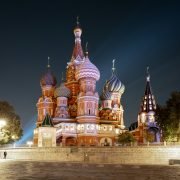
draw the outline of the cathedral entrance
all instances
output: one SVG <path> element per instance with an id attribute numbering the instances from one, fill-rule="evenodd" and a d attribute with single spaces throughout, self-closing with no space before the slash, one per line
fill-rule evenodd
<path id="1" fill-rule="evenodd" d="M 65 142 L 66 146 L 76 146 L 77 145 L 77 141 L 75 137 L 67 137 Z"/>

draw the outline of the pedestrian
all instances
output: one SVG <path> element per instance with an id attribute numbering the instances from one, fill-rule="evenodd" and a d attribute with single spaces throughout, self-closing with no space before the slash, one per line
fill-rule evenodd
<path id="1" fill-rule="evenodd" d="M 6 159 L 7 153 L 8 152 L 4 151 L 4 159 Z"/>

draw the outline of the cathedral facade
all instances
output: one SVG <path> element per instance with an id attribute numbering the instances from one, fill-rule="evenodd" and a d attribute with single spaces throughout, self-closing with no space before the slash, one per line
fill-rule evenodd
<path id="1" fill-rule="evenodd" d="M 41 77 L 40 83 L 42 94 L 39 98 L 37 104 L 38 117 L 37 118 L 36 128 L 34 131 L 34 144 L 40 146 L 53 146 L 57 145 L 66 146 L 74 145 L 83 146 L 111 146 L 115 145 L 116 139 L 120 133 L 124 132 L 125 128 L 123 116 L 123 107 L 121 103 L 121 97 L 124 92 L 125 86 L 121 82 L 116 73 L 113 59 L 112 73 L 111 77 L 105 83 L 100 96 L 96 90 L 96 84 L 100 78 L 100 73 L 98 69 L 91 61 L 87 50 L 84 52 L 81 45 L 81 39 L 82 29 L 77 21 L 77 25 L 74 29 L 75 42 L 71 59 L 67 64 L 66 75 L 65 79 L 62 78 L 62 81 L 59 87 L 57 87 L 57 81 L 51 70 L 50 65 L 48 65 L 46 73 Z M 56 142 L 53 141 L 52 137 L 56 137 Z M 44 126 L 46 130 L 42 130 Z"/>

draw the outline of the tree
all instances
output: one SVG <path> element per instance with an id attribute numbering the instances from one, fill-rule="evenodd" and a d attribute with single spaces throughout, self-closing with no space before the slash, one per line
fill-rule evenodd
<path id="1" fill-rule="evenodd" d="M 23 131 L 21 127 L 20 119 L 19 115 L 17 115 L 12 105 L 5 101 L 0 101 L 0 119 L 5 121 L 6 123 L 6 125 L 0 129 L 0 144 L 4 144 L 11 143 L 18 140 L 22 137 L 23 133 Z"/>
<path id="2" fill-rule="evenodd" d="M 132 142 L 135 142 L 136 140 L 131 133 L 127 132 L 123 133 L 118 136 L 118 142 L 124 144 L 122 145 L 127 144 L 128 144 Z"/>
<path id="3" fill-rule="evenodd" d="M 156 113 L 157 115 L 157 122 L 162 131 L 162 135 L 164 140 L 169 141 L 180 141 L 180 92 L 173 92 L 170 97 L 167 101 L 165 105 L 166 106 L 158 106 L 157 109 Z"/>
<path id="4" fill-rule="evenodd" d="M 152 132 L 146 131 L 145 131 L 144 135 L 147 142 L 153 142 L 154 140 L 154 134 L 150 133 Z"/>

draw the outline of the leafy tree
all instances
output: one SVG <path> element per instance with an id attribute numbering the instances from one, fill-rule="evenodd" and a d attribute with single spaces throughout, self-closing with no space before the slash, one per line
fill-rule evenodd
<path id="1" fill-rule="evenodd" d="M 180 92 L 173 92 L 170 97 L 167 101 L 165 106 L 158 106 L 157 109 L 156 113 L 157 115 L 157 122 L 160 127 L 162 131 L 163 140 L 170 141 L 180 141 Z"/>
<path id="2" fill-rule="evenodd" d="M 118 142 L 124 144 L 128 144 L 132 142 L 135 142 L 136 140 L 131 133 L 127 132 L 123 133 L 118 136 Z"/>
<path id="3" fill-rule="evenodd" d="M 21 127 L 20 119 L 19 115 L 17 115 L 12 105 L 5 101 L 0 101 L 0 120 L 4 120 L 6 123 L 6 125 L 0 129 L 0 144 L 5 144 L 13 142 L 18 140 L 22 137 L 23 133 L 23 131 Z"/>
<path id="4" fill-rule="evenodd" d="M 151 142 L 155 141 L 154 140 L 154 136 L 151 132 L 147 131 L 145 131 L 145 137 L 146 141 Z"/>

